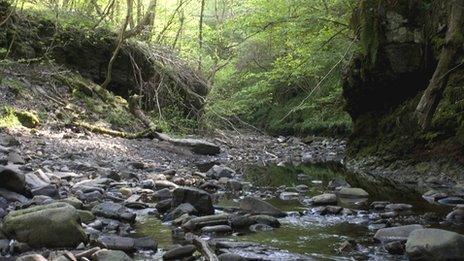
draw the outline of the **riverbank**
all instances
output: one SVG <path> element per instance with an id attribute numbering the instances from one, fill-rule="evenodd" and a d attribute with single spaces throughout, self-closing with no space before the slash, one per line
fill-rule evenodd
<path id="1" fill-rule="evenodd" d="M 2 174 L 20 178 L 1 189 L 3 229 L 7 228 L 2 240 L 7 247 L 3 248 L 2 256 L 14 256 L 37 253 L 49 258 L 66 255 L 81 256 L 85 254 L 90 258 L 98 251 L 102 255 L 127 255 L 138 260 L 160 258 L 169 259 L 169 255 L 205 256 L 194 251 L 203 249 L 193 245 L 198 235 L 217 255 L 227 253 L 244 258 L 261 258 L 275 260 L 282 258 L 362 257 L 373 256 L 405 259 L 404 250 L 398 256 L 386 250 L 383 244 L 373 242 L 372 238 L 378 229 L 411 224 L 460 231 L 458 227 L 447 222 L 446 216 L 454 207 L 426 203 L 414 189 L 402 187 L 383 178 L 374 179 L 379 167 L 352 172 L 356 166 L 345 159 L 345 144 L 343 140 L 316 138 L 304 142 L 297 138 L 273 137 L 250 133 L 219 132 L 208 140 L 220 146 L 221 153 L 217 155 L 199 155 L 186 148 L 167 142 L 149 139 L 126 139 L 94 134 L 81 129 L 60 127 L 43 126 L 38 129 L 17 128 L 3 131 L 1 138 L 2 165 Z M 65 218 L 72 220 L 75 210 L 78 217 L 69 230 L 83 234 L 81 241 L 58 246 L 67 250 L 57 250 L 56 240 L 43 241 L 52 232 L 50 227 L 35 232 L 34 227 L 22 228 L 16 225 L 11 213 L 33 220 L 41 215 L 18 214 L 19 209 L 54 214 L 47 206 L 72 213 Z M 343 200 L 338 191 L 345 186 L 362 187 L 368 194 L 368 198 Z M 315 244 L 324 239 L 308 237 L 316 232 L 323 236 L 336 236 L 341 239 L 327 241 L 324 248 L 297 247 L 301 244 Z M 37 236 L 26 238 L 17 237 L 26 231 Z M 446 203 L 459 203 L 455 196 Z M 267 236 L 274 236 L 276 241 L 267 241 Z M 37 246 L 46 247 L 47 251 L 38 251 Z M 428 179 L 429 184 L 444 185 Z M 123 252 L 105 252 L 100 249 L 106 249 Z M 450 195 L 440 194 L 439 201 Z M 398 191 L 408 192 L 398 197 Z M 59 239 L 67 238 L 65 232 Z M 282 233 L 295 230 L 294 234 Z M 394 206 L 405 206 L 404 210 Z"/>

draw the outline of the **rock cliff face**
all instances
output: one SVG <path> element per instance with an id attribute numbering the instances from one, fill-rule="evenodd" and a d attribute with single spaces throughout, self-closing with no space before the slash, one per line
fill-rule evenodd
<path id="1" fill-rule="evenodd" d="M 352 155 L 364 155 L 372 153 L 393 154 L 398 156 L 411 155 L 455 156 L 459 159 L 463 158 L 461 153 L 464 143 L 464 70 L 461 66 L 463 47 L 459 52 L 455 66 L 449 73 L 449 79 L 442 99 L 433 119 L 432 127 L 425 132 L 420 129 L 413 113 L 435 69 L 443 45 L 446 32 L 450 1 L 441 0 L 435 1 L 418 0 L 402 1 L 360 1 L 353 15 L 352 24 L 360 44 L 360 51 L 345 69 L 343 78 L 344 96 L 346 103 L 346 110 L 353 119 L 354 128 L 349 147 Z"/>

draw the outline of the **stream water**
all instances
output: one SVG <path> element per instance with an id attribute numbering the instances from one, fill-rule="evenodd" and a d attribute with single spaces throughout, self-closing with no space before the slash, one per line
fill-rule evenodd
<path id="1" fill-rule="evenodd" d="M 379 243 L 374 242 L 373 237 L 377 229 L 384 227 L 385 223 L 378 218 L 379 213 L 369 209 L 369 204 L 374 201 L 387 201 L 395 203 L 405 203 L 413 205 L 413 210 L 395 219 L 393 225 L 420 224 L 430 227 L 438 227 L 461 232 L 459 228 L 453 227 L 444 227 L 439 221 L 453 208 L 427 203 L 419 194 L 399 192 L 398 188 L 387 184 L 374 184 L 367 182 L 361 182 L 338 166 L 330 165 L 313 165 L 249 167 L 241 179 L 250 184 L 243 194 L 259 196 L 280 209 L 289 213 L 287 217 L 280 219 L 282 227 L 269 231 L 234 233 L 226 239 L 241 242 L 252 242 L 270 248 L 255 247 L 232 249 L 231 252 L 252 258 L 265 257 L 276 260 L 312 259 L 317 260 L 351 260 L 355 259 L 384 260 L 405 260 L 406 256 L 396 255 L 391 255 L 385 251 Z M 317 208 L 306 205 L 304 200 L 328 191 L 327 186 L 333 179 L 346 180 L 353 187 L 360 187 L 369 192 L 369 200 L 364 202 L 339 202 L 340 206 L 358 210 L 356 215 L 322 215 L 317 212 Z M 160 248 L 166 248 L 172 245 L 170 228 L 155 218 L 149 218 L 139 222 L 137 234 L 152 236 L 158 241 Z M 218 209 L 225 209 L 237 207 L 239 198 L 244 195 L 233 195 L 224 193 L 216 205 Z M 281 197 L 281 192 L 295 192 L 295 187 L 302 184 L 307 186 L 308 190 L 291 199 Z M 351 242 L 352 248 L 342 250 L 341 246 L 347 242 Z"/>

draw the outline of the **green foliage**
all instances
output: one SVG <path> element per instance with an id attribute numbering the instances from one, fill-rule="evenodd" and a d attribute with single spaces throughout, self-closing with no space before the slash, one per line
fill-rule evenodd
<path id="1" fill-rule="evenodd" d="M 21 126 L 21 124 L 18 119 L 14 112 L 15 112 L 13 108 L 9 107 L 2 107 L 4 108 L 0 108 L 0 128 L 12 128 Z"/>
<path id="2" fill-rule="evenodd" d="M 244 14 L 235 16 L 233 20 L 225 23 L 222 36 L 238 46 L 231 51 L 233 60 L 216 75 L 206 116 L 208 120 L 221 122 L 223 118 L 233 119 L 237 116 L 246 121 L 275 134 L 297 134 L 302 135 L 310 133 L 325 134 L 348 134 L 350 127 L 350 119 L 342 110 L 339 67 L 332 69 L 341 60 L 348 59 L 344 55 L 350 45 L 348 19 L 348 15 L 353 7 L 353 1 L 312 1 L 310 6 L 306 1 L 290 1 L 276 0 L 272 1 L 254 0 L 243 2 L 237 10 Z M 255 35 L 245 41 L 248 35 Z"/>
<path id="3" fill-rule="evenodd" d="M 202 122 L 208 126 L 225 127 L 224 119 L 233 124 L 237 123 L 238 118 L 276 134 L 330 134 L 345 135 L 350 130 L 350 118 L 342 111 L 341 88 L 339 81 L 341 65 L 350 57 L 352 38 L 349 25 L 349 16 L 357 1 L 333 0 L 314 0 L 310 2 L 303 0 L 246 0 L 240 1 L 224 0 L 206 1 L 201 50 L 198 25 L 200 1 L 176 1 L 160 0 L 156 8 L 155 23 L 146 27 L 136 40 L 150 41 L 176 50 L 181 57 L 191 61 L 191 66 L 199 67 L 211 82 L 211 90 Z M 126 6 L 125 1 L 117 1 L 106 17 L 101 18 L 101 11 L 108 7 L 109 0 L 87 1 L 49 1 L 41 5 L 32 5 L 26 0 L 22 10 L 32 16 L 39 16 L 59 25 L 60 29 L 70 31 L 63 37 L 58 37 L 56 33 L 49 36 L 53 39 L 51 46 L 42 49 L 53 50 L 54 45 L 72 43 L 76 52 L 75 59 L 79 59 L 80 41 L 97 41 L 102 44 L 109 43 L 108 35 L 101 34 L 103 28 L 118 32 L 125 15 Z M 175 108 L 167 104 L 160 113 L 156 110 L 150 114 L 157 124 L 167 131 L 188 132 L 199 126 L 198 120 L 186 118 L 180 108 Z M 124 125 L 124 115 L 119 111 L 110 111 L 102 105 L 96 104 L 82 96 L 78 96 L 90 111 L 100 114 L 107 112 L 107 120 L 116 125 Z M 37 34 L 37 30 L 49 30 L 46 23 L 32 27 L 30 34 Z M 91 94 L 85 85 L 76 84 L 79 93 Z M 133 7 L 134 23 L 140 18 Z M 145 8 L 149 0 L 136 1 Z M 20 52 L 26 54 L 34 51 L 25 47 Z M 80 33 L 78 42 L 74 35 Z M 85 28 L 82 32 L 75 28 Z"/>

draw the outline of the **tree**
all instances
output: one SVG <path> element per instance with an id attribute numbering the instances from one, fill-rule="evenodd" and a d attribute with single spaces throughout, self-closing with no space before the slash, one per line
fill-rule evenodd
<path id="1" fill-rule="evenodd" d="M 129 30 L 127 30 L 128 25 L 132 18 L 133 0 L 127 0 L 126 16 L 120 30 L 118 37 L 117 45 L 109 62 L 107 68 L 106 79 L 101 85 L 101 87 L 106 89 L 110 83 L 112 78 L 111 75 L 113 65 L 126 39 L 133 37 L 141 33 L 145 27 L 151 23 L 155 10 L 157 0 L 151 0 L 149 5 L 147 11 L 141 20 L 134 27 Z"/>
<path id="2" fill-rule="evenodd" d="M 416 114 L 418 118 L 418 122 L 422 129 L 426 129 L 430 127 L 433 116 L 440 101 L 448 80 L 448 76 L 452 69 L 455 59 L 457 53 L 461 47 L 463 42 L 464 10 L 464 0 L 452 0 L 450 3 L 450 12 L 447 32 L 444 45 L 441 52 L 438 64 L 427 88 L 421 98 L 416 110 Z"/>

